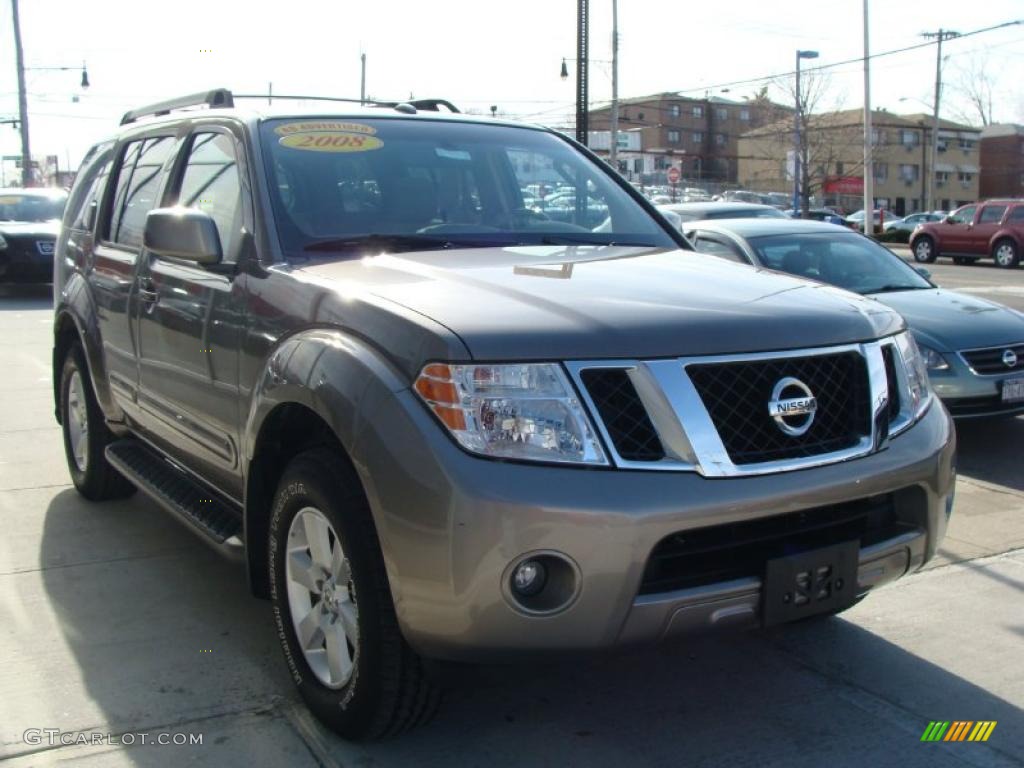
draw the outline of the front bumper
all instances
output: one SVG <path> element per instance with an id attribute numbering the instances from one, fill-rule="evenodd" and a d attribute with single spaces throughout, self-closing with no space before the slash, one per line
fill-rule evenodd
<path id="1" fill-rule="evenodd" d="M 810 469 L 752 477 L 707 479 L 693 473 L 586 469 L 489 461 L 465 454 L 446 437 L 407 390 L 379 403 L 353 451 L 377 524 L 399 621 L 408 642 L 423 655 L 454 659 L 486 659 L 527 651 L 593 649 L 647 642 L 716 626 L 757 626 L 761 621 L 760 578 L 733 580 L 665 593 L 639 594 L 648 558 L 658 543 L 670 535 L 701 528 L 753 521 L 885 494 L 912 493 L 917 499 L 913 521 L 898 537 L 861 547 L 857 592 L 862 594 L 916 569 L 933 556 L 945 532 L 955 485 L 955 441 L 951 418 L 937 401 L 917 425 L 892 440 L 884 451 L 854 460 Z M 511 564 L 531 552 L 562 552 L 576 566 L 580 581 L 578 595 L 564 611 L 546 615 L 529 615 L 513 606 L 504 587 Z"/>
<path id="2" fill-rule="evenodd" d="M 1006 375 L 991 375 L 981 376 L 974 373 L 956 353 L 942 352 L 943 356 L 949 364 L 949 369 L 941 371 L 929 371 L 929 378 L 935 392 L 942 400 L 947 409 L 955 419 L 962 419 L 998 416 L 1012 416 L 1024 412 L 1024 401 L 1005 403 L 1001 400 L 1001 381 L 1010 378 L 1018 378 L 1023 374 L 1018 370 L 1015 374 L 1008 371 Z"/>

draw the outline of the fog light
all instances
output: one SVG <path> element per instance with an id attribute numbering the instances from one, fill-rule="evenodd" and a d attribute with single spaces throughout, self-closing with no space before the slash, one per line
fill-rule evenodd
<path id="1" fill-rule="evenodd" d="M 530 596 L 539 593 L 545 585 L 547 577 L 545 566 L 536 560 L 527 560 L 517 566 L 513 575 L 513 586 L 517 594 L 524 596 Z"/>

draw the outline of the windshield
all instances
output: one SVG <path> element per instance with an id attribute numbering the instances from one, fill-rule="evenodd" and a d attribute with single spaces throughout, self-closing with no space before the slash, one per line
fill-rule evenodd
<path id="1" fill-rule="evenodd" d="M 348 120 L 307 118 L 268 121 L 261 126 L 267 172 L 271 180 L 272 202 L 284 251 L 289 256 L 314 253 L 354 256 L 370 248 L 391 251 L 532 244 L 614 244 L 678 248 L 663 227 L 602 169 L 557 136 L 535 129 L 422 119 L 362 118 Z"/>
<path id="2" fill-rule="evenodd" d="M 794 234 L 754 237 L 748 239 L 763 266 L 798 276 L 826 282 L 861 294 L 931 288 L 931 284 L 898 257 L 869 239 L 855 233 L 838 232 L 823 234 Z"/>
<path id="3" fill-rule="evenodd" d="M 66 194 L 53 195 L 45 194 L 16 193 L 0 192 L 0 221 L 27 222 L 42 222 L 61 219 L 67 198 Z"/>

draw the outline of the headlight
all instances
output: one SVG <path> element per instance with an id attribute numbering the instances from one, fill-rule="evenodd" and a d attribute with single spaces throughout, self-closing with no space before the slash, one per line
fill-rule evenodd
<path id="1" fill-rule="evenodd" d="M 949 370 L 949 364 L 941 354 L 935 350 L 925 345 L 917 345 L 927 370 L 934 371 Z"/>
<path id="2" fill-rule="evenodd" d="M 911 400 L 910 404 L 914 420 L 920 417 L 931 403 L 932 393 L 928 377 L 925 360 L 912 335 L 908 331 L 895 336 L 895 341 L 904 365 L 904 372 Z"/>
<path id="3" fill-rule="evenodd" d="M 556 364 L 461 365 L 434 363 L 425 366 L 413 386 L 417 393 L 460 445 L 471 452 L 491 457 L 538 461 L 607 465 L 608 463 L 591 424 L 561 367 Z"/>

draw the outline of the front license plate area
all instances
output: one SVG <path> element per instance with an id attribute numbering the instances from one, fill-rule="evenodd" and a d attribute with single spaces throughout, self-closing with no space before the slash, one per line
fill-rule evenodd
<path id="1" fill-rule="evenodd" d="M 1002 386 L 1002 402 L 1006 403 L 1024 401 L 1024 378 L 1017 378 L 1003 381 Z"/>
<path id="2" fill-rule="evenodd" d="M 814 615 L 843 609 L 853 604 L 856 596 L 860 545 L 857 540 L 770 560 L 766 564 L 762 593 L 764 626 L 771 626 Z"/>

